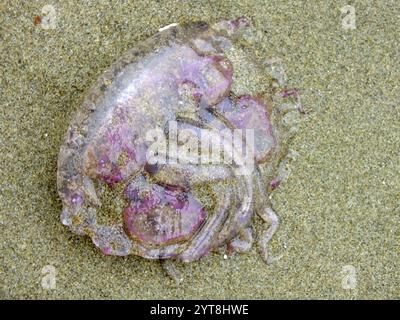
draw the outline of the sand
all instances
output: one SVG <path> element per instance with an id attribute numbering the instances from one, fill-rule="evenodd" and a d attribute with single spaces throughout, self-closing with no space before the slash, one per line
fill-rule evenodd
<path id="1" fill-rule="evenodd" d="M 148 299 L 161 298 L 181 299 L 198 298 L 239 299 L 318 298 L 379 299 L 400 297 L 400 254 L 399 250 L 400 198 L 400 99 L 399 54 L 400 6 L 397 1 L 352 1 L 356 15 L 356 28 L 345 30 L 342 25 L 344 1 L 152 1 L 9 1 L 0 3 L 0 174 L 0 240 L 1 252 L 0 275 L 0 298 L 5 299 Z M 58 221 L 61 208 L 56 189 L 56 163 L 60 145 L 69 122 L 91 84 L 122 53 L 163 26 L 176 22 L 191 20 L 214 21 L 222 17 L 231 18 L 243 15 L 251 17 L 259 37 L 259 53 L 266 58 L 280 57 L 285 63 L 289 87 L 300 88 L 304 105 L 314 110 L 302 122 L 290 148 L 298 154 L 291 164 L 291 176 L 272 194 L 274 206 L 281 219 L 281 227 L 271 242 L 272 253 L 280 259 L 266 266 L 254 248 L 249 254 L 224 257 L 223 253 L 215 253 L 196 263 L 178 266 L 185 279 L 179 286 L 166 276 L 158 262 L 135 257 L 120 258 L 103 256 L 88 239 L 74 235 Z M 45 30 L 42 24 L 34 25 L 35 17 L 47 3 L 55 6 L 57 23 L 54 29 Z M 47 281 L 54 270 L 55 282 Z"/>

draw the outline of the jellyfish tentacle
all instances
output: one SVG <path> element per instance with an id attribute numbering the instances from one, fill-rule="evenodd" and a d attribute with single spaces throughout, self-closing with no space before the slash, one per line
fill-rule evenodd
<path id="1" fill-rule="evenodd" d="M 164 259 L 159 261 L 161 261 L 161 263 L 162 267 L 167 274 L 175 283 L 179 285 L 183 280 L 183 278 L 182 274 L 178 268 L 177 269 L 177 265 L 176 261 L 169 259 Z"/>
<path id="2" fill-rule="evenodd" d="M 277 230 L 280 224 L 278 215 L 275 212 L 270 205 L 265 206 L 266 201 L 268 204 L 268 197 L 267 190 L 262 181 L 260 174 L 258 169 L 256 172 L 256 189 L 257 195 L 255 198 L 255 208 L 256 212 L 267 225 L 268 223 L 268 227 L 261 235 L 258 240 L 258 244 L 260 252 L 264 261 L 269 264 L 274 260 L 269 254 L 269 250 L 268 248 L 269 242 Z"/>
<path id="3" fill-rule="evenodd" d="M 252 247 L 254 241 L 253 236 L 253 232 L 251 227 L 247 227 L 239 231 L 239 233 L 232 241 L 228 243 L 228 251 L 233 251 L 239 253 L 243 253 L 249 251 Z"/>
<path id="4" fill-rule="evenodd" d="M 258 214 L 264 221 L 264 222 L 269 224 L 269 226 L 263 233 L 259 238 L 258 244 L 259 246 L 260 252 L 264 261 L 268 264 L 272 263 L 274 259 L 269 255 L 269 250 L 268 246 L 269 242 L 277 230 L 279 226 L 279 219 L 277 215 L 271 207 L 266 207 L 264 211 L 259 211 Z"/>
<path id="5" fill-rule="evenodd" d="M 237 202 L 240 208 L 235 208 L 233 213 L 227 216 L 230 206 L 224 204 L 225 200 L 222 201 L 222 207 L 218 210 L 215 213 L 192 241 L 188 248 L 183 253 L 179 255 L 180 259 L 186 262 L 196 260 L 218 244 L 234 237 L 238 230 L 242 229 L 248 225 L 253 214 L 252 206 L 253 198 L 253 192 L 252 179 L 251 175 L 247 173 L 246 161 L 239 150 L 223 139 L 221 146 L 224 154 L 231 158 L 229 164 L 211 165 L 215 172 L 220 172 L 220 174 L 216 174 L 213 180 L 226 178 L 230 176 L 236 178 L 240 189 L 235 191 L 235 196 L 240 198 Z M 190 188 L 188 174 L 185 175 L 185 171 L 189 171 L 189 176 L 196 177 L 192 179 L 192 183 L 200 182 L 211 175 L 208 174 L 204 175 L 204 164 L 197 166 L 184 165 L 180 166 L 175 163 L 167 163 L 154 170 L 153 174 L 156 179 L 164 178 L 164 183 L 175 184 L 185 184 L 182 186 Z M 199 137 L 207 139 L 210 141 L 220 141 L 221 136 L 215 131 L 221 129 L 221 121 L 213 121 L 214 115 L 204 109 L 199 124 L 187 123 L 179 122 L 180 126 L 191 130 Z M 187 163 L 196 163 L 197 156 L 184 155 L 180 154 L 180 159 Z M 171 170 L 176 170 L 179 168 L 182 170 L 180 174 L 182 176 L 177 180 L 171 182 Z M 232 190 L 228 190 L 227 194 L 230 198 Z M 163 158 L 167 155 L 159 155 Z M 222 127 L 229 129 L 225 126 Z"/>
<path id="6" fill-rule="evenodd" d="M 213 247 L 216 239 L 225 220 L 230 210 L 231 204 L 231 194 L 230 190 L 224 194 L 222 200 L 219 204 L 219 208 L 217 208 L 215 213 L 208 219 L 200 232 L 196 235 L 195 235 L 186 248 L 178 257 L 178 259 L 184 262 L 191 262 L 199 259 L 203 256 L 207 254 Z"/>

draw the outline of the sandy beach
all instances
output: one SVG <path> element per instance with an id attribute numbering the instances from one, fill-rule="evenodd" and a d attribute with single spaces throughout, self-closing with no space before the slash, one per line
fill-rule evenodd
<path id="1" fill-rule="evenodd" d="M 351 1 L 356 19 L 353 28 L 344 22 L 347 14 L 340 11 L 347 1 L 161 1 L 2 1 L 0 8 L 0 299 L 396 299 L 400 298 L 400 64 L 399 19 L 400 3 L 396 1 Z M 272 254 L 279 258 L 269 266 L 263 262 L 255 247 L 247 254 L 225 257 L 223 252 L 213 253 L 198 262 L 177 265 L 185 280 L 179 285 L 166 276 L 159 262 L 131 256 L 125 258 L 105 256 L 91 244 L 90 239 L 77 236 L 60 223 L 61 204 L 56 187 L 57 159 L 63 138 L 73 114 L 82 102 L 86 91 L 106 68 L 128 49 L 170 23 L 203 20 L 209 22 L 241 16 L 249 16 L 257 33 L 257 54 L 267 59 L 278 58 L 284 62 L 289 88 L 299 88 L 304 106 L 313 110 L 301 123 L 290 147 L 297 154 L 290 166 L 290 176 L 272 193 L 273 205 L 281 220 L 281 226 L 270 243 Z M 54 9 L 54 25 L 44 19 L 42 9 L 47 5 Z"/>

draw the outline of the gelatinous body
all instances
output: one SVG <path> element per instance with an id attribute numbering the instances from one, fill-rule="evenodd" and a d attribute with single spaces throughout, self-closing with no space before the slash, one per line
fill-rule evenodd
<path id="1" fill-rule="evenodd" d="M 159 259 L 171 258 L 187 262 L 197 260 L 214 249 L 226 244 L 240 252 L 248 250 L 252 243 L 251 221 L 255 212 L 269 224 L 265 237 L 260 237 L 262 253 L 267 258 L 266 243 L 278 227 L 278 221 L 269 204 L 266 185 L 278 175 L 277 170 L 284 151 L 282 142 L 286 136 L 280 132 L 280 126 L 272 121 L 278 117 L 272 107 L 272 80 L 262 66 L 253 61 L 251 51 L 242 40 L 241 31 L 249 26 L 245 17 L 232 21 L 223 21 L 211 26 L 203 23 L 172 27 L 162 31 L 128 52 L 106 71 L 89 93 L 70 125 L 60 152 L 58 164 L 58 190 L 63 203 L 61 221 L 76 233 L 89 235 L 93 241 L 105 254 L 118 255 L 136 254 L 146 258 Z M 204 150 L 200 149 L 180 161 L 149 162 L 149 152 L 153 142 L 148 134 L 160 128 L 166 141 L 171 144 L 171 123 L 175 123 L 176 130 L 185 129 L 192 131 L 191 141 L 202 140 L 205 130 L 211 142 L 219 141 L 220 150 L 225 156 L 225 162 L 197 162 Z M 249 143 L 241 140 L 239 148 L 229 140 L 219 139 L 235 129 L 250 130 L 255 141 L 251 158 L 253 166 L 250 172 L 244 170 L 245 160 L 239 151 Z M 108 210 L 116 213 L 117 219 L 108 224 L 102 222 L 99 216 L 101 212 L 107 212 L 105 202 L 112 204 Z M 177 143 L 185 145 L 185 138 Z M 112 194 L 111 199 L 105 199 L 107 194 Z M 170 155 L 164 159 L 172 160 Z"/>

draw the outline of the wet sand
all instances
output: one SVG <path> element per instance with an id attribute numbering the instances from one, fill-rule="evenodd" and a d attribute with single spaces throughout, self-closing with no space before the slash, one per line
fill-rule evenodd
<path id="1" fill-rule="evenodd" d="M 0 150 L 0 235 L 1 239 L 0 294 L 1 299 L 51 298 L 172 299 L 206 298 L 233 299 L 322 298 L 379 299 L 400 297 L 400 231 L 400 121 L 399 4 L 395 1 L 355 1 L 356 29 L 343 30 L 341 8 L 346 2 L 328 2 L 214 1 L 136 1 L 99 1 L 87 6 L 74 1 L 18 1 L 0 4 Z M 61 206 L 56 189 L 56 164 L 60 145 L 72 115 L 82 101 L 85 92 L 103 71 L 128 48 L 170 23 L 194 20 L 214 21 L 221 18 L 233 18 L 242 15 L 251 17 L 259 38 L 258 53 L 266 58 L 279 57 L 285 62 L 289 87 L 300 88 L 304 105 L 314 111 L 303 120 L 291 147 L 298 155 L 291 165 L 291 175 L 272 195 L 274 207 L 281 218 L 281 227 L 271 242 L 272 253 L 280 259 L 266 266 L 255 248 L 248 254 L 223 258 L 223 253 L 212 254 L 197 263 L 178 266 L 184 277 L 183 284 L 177 285 L 166 276 L 159 263 L 135 257 L 120 258 L 103 256 L 87 239 L 73 234 L 58 221 Z M 34 18 L 47 3 L 55 6 L 57 26 L 46 31 Z M 56 272 L 54 288 L 42 284 L 43 276 L 52 270 Z M 49 265 L 55 268 L 43 271 Z"/>

